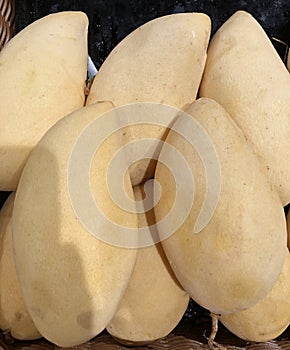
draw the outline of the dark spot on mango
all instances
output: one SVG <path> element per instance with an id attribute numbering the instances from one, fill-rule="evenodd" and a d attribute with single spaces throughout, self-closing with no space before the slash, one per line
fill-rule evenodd
<path id="1" fill-rule="evenodd" d="M 83 328 L 88 330 L 91 329 L 93 321 L 93 316 L 92 312 L 88 311 L 89 312 L 84 312 L 78 315 L 77 318 L 77 323 Z"/>

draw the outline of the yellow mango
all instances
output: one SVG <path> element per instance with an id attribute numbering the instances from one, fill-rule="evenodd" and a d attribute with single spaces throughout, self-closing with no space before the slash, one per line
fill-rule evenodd
<path id="1" fill-rule="evenodd" d="M 1 82 L 0 101 L 1 108 L 0 113 L 0 190 L 15 190 L 17 186 L 22 169 L 31 151 L 49 128 L 67 114 L 83 106 L 84 102 L 84 90 L 87 68 L 87 40 L 88 20 L 85 14 L 80 12 L 61 12 L 55 14 L 51 14 L 36 21 L 28 26 L 16 35 L 3 49 L 0 54 L 0 78 Z"/>
<path id="2" fill-rule="evenodd" d="M 93 82 L 87 102 L 89 104 L 98 101 L 112 101 L 116 107 L 132 103 L 152 102 L 164 105 L 168 105 L 178 108 L 183 108 L 191 102 L 195 100 L 200 83 L 205 63 L 211 24 L 208 16 L 201 13 L 183 13 L 160 17 L 146 23 L 125 37 L 114 49 L 102 65 Z M 134 141 L 141 139 L 149 139 L 164 140 L 167 130 L 174 116 L 168 121 L 168 125 L 158 125 L 161 118 L 157 109 L 152 112 L 152 119 L 143 124 L 137 123 L 125 128 L 122 137 L 124 143 L 132 142 L 132 149 L 128 154 L 130 166 L 130 174 L 133 185 L 137 185 L 147 179 L 152 178 L 156 164 L 152 157 L 157 153 L 160 146 L 158 141 L 155 145 L 151 140 L 143 149 L 141 160 L 135 162 L 131 161 L 136 153 L 136 145 Z M 128 122 L 134 122 L 134 115 L 128 117 Z M 157 126 L 153 124 L 152 120 L 156 122 Z"/>
<path id="3" fill-rule="evenodd" d="M 266 297 L 249 309 L 233 314 L 225 315 L 220 316 L 220 321 L 234 334 L 243 339 L 251 341 L 262 342 L 271 340 L 279 336 L 288 326 L 290 322 L 290 257 L 288 253 L 285 261 L 283 269 L 278 280 L 272 290 L 268 293 Z"/>
<path id="4" fill-rule="evenodd" d="M 203 98 L 196 101 L 186 110 L 188 117 L 181 115 L 168 135 L 166 142 L 181 153 L 192 174 L 192 181 L 181 172 L 182 166 L 175 161 L 171 161 L 171 169 L 158 162 L 155 175 L 156 180 L 160 183 L 162 190 L 161 198 L 154 208 L 159 236 L 163 237 L 168 229 L 172 229 L 172 235 L 162 241 L 162 246 L 181 285 L 197 303 L 217 314 L 228 314 L 249 308 L 267 295 L 279 278 L 287 252 L 285 214 L 276 190 L 272 186 L 257 156 L 241 131 L 235 124 L 227 112 L 213 100 Z M 208 190 L 212 196 L 215 191 L 219 195 L 217 204 L 212 214 L 198 232 L 195 228 Z M 200 132 L 192 120 L 199 125 L 209 138 L 214 149 L 220 165 L 219 169 L 205 168 L 203 164 L 211 164 L 214 159 L 209 157 L 208 144 L 203 144 L 202 152 L 198 153 L 193 144 L 198 139 L 202 143 L 203 139 L 198 138 Z M 175 216 L 169 215 L 175 206 L 177 213 L 189 212 L 182 224 L 176 225 Z M 218 186 L 208 188 L 208 178 L 213 176 L 218 178 L 220 172 L 221 178 L 220 193 Z M 161 148 L 160 160 L 173 158 L 171 148 Z M 187 195 L 194 188 L 194 196 L 192 205 L 188 206 Z M 180 175 L 176 184 L 173 171 Z M 175 203 L 179 195 L 182 201 Z"/>
<path id="5" fill-rule="evenodd" d="M 20 288 L 15 266 L 13 251 L 12 232 L 12 217 L 15 195 L 13 192 L 9 197 L 0 211 L 0 249 L 1 253 L 0 260 L 0 328 L 3 330 L 8 330 L 14 338 L 22 340 L 28 340 L 40 338 L 41 336 L 37 330 L 28 312 L 24 302 Z"/>
<path id="6" fill-rule="evenodd" d="M 177 325 L 186 310 L 189 300 L 188 294 L 182 289 L 173 272 L 162 248 L 161 242 L 153 245 L 141 248 L 138 250 L 136 263 L 128 286 L 116 313 L 107 327 L 108 332 L 120 342 L 125 344 L 136 345 L 147 344 L 155 340 L 163 337 L 169 334 Z M 138 227 L 146 227 L 149 234 L 155 222 L 153 210 L 147 211 L 143 202 L 144 213 L 138 214 Z M 143 191 L 143 184 L 134 188 L 135 200 L 140 201 L 144 200 Z M 146 196 L 152 197 L 153 192 L 151 186 L 151 190 L 148 189 Z"/>
<path id="7" fill-rule="evenodd" d="M 288 160 L 290 159 L 289 137 L 290 133 L 290 75 L 268 37 L 260 25 L 248 12 L 238 11 L 220 27 L 213 37 L 209 46 L 206 67 L 200 89 L 200 96 L 212 98 L 224 107 L 244 133 L 263 163 L 265 171 L 269 176 L 272 183 L 278 192 L 284 206 L 290 202 L 290 169 Z"/>
<path id="8" fill-rule="evenodd" d="M 113 317 L 129 281 L 136 260 L 136 250 L 114 245 L 104 239 L 111 234 L 112 222 L 116 225 L 117 235 L 122 226 L 137 228 L 137 214 L 129 213 L 118 206 L 111 197 L 107 184 L 107 172 L 112 156 L 120 146 L 118 133 L 106 138 L 99 148 L 93 150 L 88 169 L 85 169 L 84 160 L 90 145 L 95 142 L 96 134 L 91 128 L 95 120 L 104 117 L 101 122 L 103 128 L 110 127 L 115 128 L 114 119 L 107 117 L 106 113 L 112 112 L 112 105 L 108 103 L 98 103 L 74 112 L 55 124 L 41 140 L 31 154 L 22 173 L 16 195 L 13 218 L 15 261 L 23 296 L 29 312 L 36 326 L 42 335 L 53 343 L 63 347 L 78 345 L 94 337 L 104 329 Z M 88 199 L 82 189 L 79 171 L 88 176 L 88 186 L 100 213 L 99 219 L 93 223 L 94 227 L 88 226 L 96 216 L 88 204 Z M 85 146 L 77 155 L 77 167 L 72 172 L 70 167 L 73 152 L 82 134 L 89 130 L 89 135 L 85 137 Z M 123 182 L 129 196 L 134 197 L 128 172 Z M 87 216 L 84 220 L 80 211 L 81 208 Z M 138 243 L 138 235 L 134 235 L 133 239 Z M 72 194 L 73 190 L 77 197 L 73 199 Z M 72 177 L 74 187 L 70 186 Z"/>

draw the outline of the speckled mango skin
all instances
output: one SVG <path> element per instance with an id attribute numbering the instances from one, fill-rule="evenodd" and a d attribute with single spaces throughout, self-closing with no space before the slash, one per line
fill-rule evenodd
<path id="1" fill-rule="evenodd" d="M 21 340 L 30 340 L 40 338 L 41 336 L 34 324 L 28 312 L 24 302 L 20 288 L 15 266 L 13 250 L 12 227 L 12 218 L 15 193 L 12 193 L 5 203 L 0 212 L 0 328 L 3 330 L 8 330 L 14 338 Z"/>
<path id="2" fill-rule="evenodd" d="M 32 319 L 42 335 L 53 343 L 63 347 L 74 346 L 85 342 L 94 337 L 107 326 L 114 314 L 130 279 L 136 257 L 136 250 L 116 247 L 100 240 L 87 231 L 78 218 L 72 204 L 68 189 L 68 166 L 72 150 L 82 131 L 94 120 L 113 108 L 111 104 L 105 102 L 85 107 L 69 115 L 54 125 L 33 150 L 23 171 L 17 191 L 14 208 L 13 223 L 15 258 L 16 266 L 24 299 Z M 90 170 L 91 192 L 96 202 L 107 217 L 117 224 L 137 228 L 137 215 L 128 213 L 120 208 L 112 201 L 106 186 L 106 172 L 112 156 L 120 146 L 118 134 L 114 134 L 103 143 L 93 157 Z M 129 195 L 134 196 L 128 173 L 123 180 Z M 97 231 L 107 231 L 108 227 L 100 225 Z M 86 201 L 80 192 L 79 201 Z M 105 118 L 108 123 L 112 123 L 110 118 Z M 80 154 L 80 165 L 83 160 Z"/>
<path id="3" fill-rule="evenodd" d="M 244 133 L 263 163 L 265 171 L 269 176 L 273 185 L 278 192 L 284 206 L 290 202 L 290 169 L 289 165 L 290 153 L 289 141 L 290 127 L 290 75 L 267 35 L 257 21 L 248 13 L 244 11 L 238 11 L 223 24 L 212 38 L 208 51 L 208 56 L 202 82 L 200 88 L 200 96 L 214 99 L 224 107 Z"/>
<path id="4" fill-rule="evenodd" d="M 196 234 L 193 230 L 204 199 L 206 180 L 203 164 L 198 154 L 183 137 L 173 132 L 169 133 L 166 141 L 179 151 L 185 158 L 191 169 L 195 183 L 195 193 L 194 202 L 188 217 L 180 228 L 161 244 L 178 279 L 183 287 L 197 303 L 217 314 L 227 314 L 248 308 L 266 296 L 278 279 L 284 263 L 287 251 L 287 237 L 284 211 L 276 190 L 271 186 L 269 179 L 252 148 L 241 131 L 234 123 L 228 113 L 213 100 L 202 98 L 193 103 L 186 111 L 193 118 L 202 126 L 211 139 L 220 162 L 221 176 L 221 191 L 216 210 L 205 228 Z M 154 209 L 159 235 L 163 236 L 163 225 L 160 221 L 168 213 L 174 202 L 176 189 L 174 179 L 167 168 L 158 162 L 155 175 L 156 180 L 160 182 L 164 194 Z M 179 191 L 187 191 L 190 184 L 180 181 L 177 185 Z M 182 117 L 176 123 L 183 123 Z M 187 210 L 181 206 L 179 210 Z"/>
<path id="5" fill-rule="evenodd" d="M 87 40 L 88 20 L 85 14 L 81 12 L 62 12 L 51 14 L 36 21 L 25 28 L 7 43 L 0 53 L 0 78 L 1 82 L 0 101 L 1 108 L 0 113 L 0 190 L 10 191 L 16 189 L 22 170 L 31 151 L 48 129 L 64 116 L 83 106 L 85 97 L 84 91 L 87 69 Z"/>
<path id="6" fill-rule="evenodd" d="M 125 105 L 131 103 L 140 103 L 147 102 L 158 103 L 172 106 L 176 108 L 183 108 L 196 99 L 197 94 L 206 60 L 206 52 L 209 40 L 211 25 L 210 17 L 202 13 L 180 13 L 161 17 L 146 23 L 128 35 L 110 54 L 101 67 L 93 82 L 87 102 L 89 104 L 98 101 L 108 100 L 113 102 L 115 106 Z M 165 126 L 149 124 L 143 125 L 136 125 L 125 128 L 123 139 L 125 143 L 144 138 L 164 139 L 167 131 Z M 133 186 L 153 177 L 156 162 L 144 159 L 131 165 L 130 174 Z M 144 151 L 144 156 L 152 159 L 158 147 L 153 145 L 152 147 L 148 146 Z M 155 115 L 156 121 L 158 121 L 158 115 Z"/>

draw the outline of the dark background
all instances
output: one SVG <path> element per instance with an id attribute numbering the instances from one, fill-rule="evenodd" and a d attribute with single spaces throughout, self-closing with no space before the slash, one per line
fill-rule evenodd
<path id="1" fill-rule="evenodd" d="M 274 36 L 290 44 L 290 0 L 266 0 L 262 1 L 244 0 L 167 0 L 86 0 L 16 0 L 16 31 L 18 31 L 33 21 L 41 17 L 50 13 L 67 10 L 77 10 L 84 11 L 88 16 L 90 21 L 89 36 L 89 52 L 95 63 L 98 68 L 110 52 L 120 40 L 137 27 L 154 18 L 173 13 L 194 11 L 207 13 L 211 17 L 213 34 L 217 28 L 237 10 L 245 10 L 251 13 L 260 23 L 270 37 Z M 281 55 L 285 52 L 284 46 L 276 43 L 275 45 Z"/>

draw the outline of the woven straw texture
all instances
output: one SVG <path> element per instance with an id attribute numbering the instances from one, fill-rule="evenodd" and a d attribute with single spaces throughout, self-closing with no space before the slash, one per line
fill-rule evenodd
<path id="1" fill-rule="evenodd" d="M 6 44 L 13 35 L 14 31 L 14 14 L 15 16 L 14 7 L 14 3 L 13 1 L 5 0 L 0 0 L 0 49 Z"/>
<path id="2" fill-rule="evenodd" d="M 183 320 L 178 326 L 170 335 L 151 344 L 146 346 L 134 347 L 128 347 L 118 344 L 111 336 L 104 332 L 91 341 L 81 345 L 70 348 L 64 350 L 125 350 L 129 349 L 144 350 L 205 350 L 210 348 L 207 344 L 206 336 L 210 335 L 211 324 L 209 320 L 204 319 L 202 320 Z M 264 343 L 248 343 L 239 339 L 226 330 L 221 325 L 216 340 L 216 344 L 212 349 L 223 350 L 290 350 L 290 330 L 285 331 L 277 340 Z M 23 342 L 17 342 L 3 336 L 0 339 L 0 350 L 62 350 L 60 347 L 53 345 L 42 339 L 37 341 Z"/>
<path id="3" fill-rule="evenodd" d="M 105 332 L 89 342 L 85 344 L 65 349 L 68 350 L 76 349 L 81 350 L 123 350 L 127 349 L 152 350 L 188 350 L 211 349 L 207 344 L 206 336 L 209 336 L 211 329 L 211 323 L 209 318 L 200 320 L 183 320 L 178 326 L 170 335 L 151 344 L 146 346 L 132 347 L 128 348 L 119 344 L 109 335 Z M 239 339 L 226 330 L 222 325 L 220 328 L 216 339 L 216 343 L 213 348 L 223 350 L 240 350 L 244 349 L 253 350 L 290 350 L 290 332 L 289 327 L 277 340 L 269 342 L 253 344 L 245 342 Z M 14 30 L 14 21 L 15 13 L 13 0 L 0 0 L 0 50 L 9 40 L 13 36 Z M 0 350 L 11 350 L 15 349 L 20 350 L 60 350 L 63 349 L 50 343 L 43 339 L 35 341 L 24 342 L 20 342 L 13 339 L 8 335 L 0 332 Z"/>

